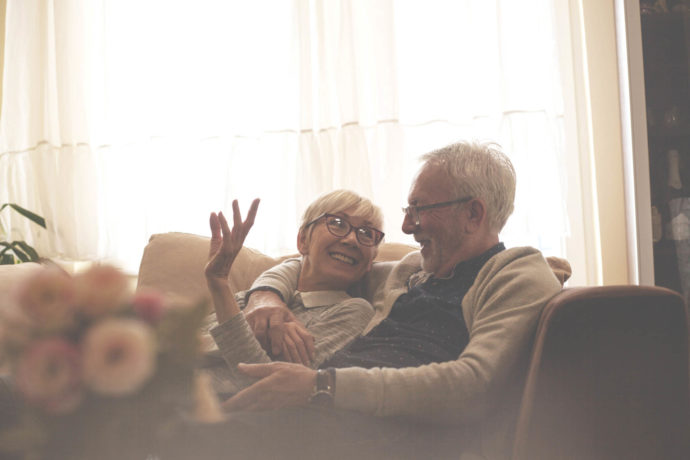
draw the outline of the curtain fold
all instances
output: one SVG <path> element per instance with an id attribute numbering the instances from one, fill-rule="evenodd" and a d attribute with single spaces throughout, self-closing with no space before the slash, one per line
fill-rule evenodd
<path id="1" fill-rule="evenodd" d="M 192 9 L 187 2 L 118 0 L 8 0 L 2 106 L 0 114 L 0 202 L 14 201 L 47 217 L 48 231 L 39 231 L 11 215 L 0 215 L 16 234 L 28 235 L 42 254 L 73 259 L 108 260 L 136 272 L 142 249 L 152 233 L 174 231 L 208 234 L 208 212 L 229 209 L 235 197 L 245 209 L 254 197 L 262 197 L 259 215 L 246 244 L 269 253 L 294 252 L 299 215 L 317 195 L 335 188 L 349 188 L 370 197 L 384 209 L 387 240 L 414 243 L 400 231 L 401 213 L 420 154 L 462 138 L 485 138 L 501 142 L 519 170 L 516 212 L 502 236 L 508 244 L 532 244 L 552 255 L 566 256 L 563 241 L 569 235 L 568 212 L 563 203 L 571 185 L 565 182 L 563 92 L 556 44 L 565 34 L 553 23 L 553 8 L 566 8 L 565 2 L 488 0 L 406 2 L 391 0 L 259 0 L 252 2 L 198 1 Z"/>

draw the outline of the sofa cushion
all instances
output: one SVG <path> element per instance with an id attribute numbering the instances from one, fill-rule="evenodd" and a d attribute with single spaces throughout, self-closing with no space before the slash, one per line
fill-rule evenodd
<path id="1" fill-rule="evenodd" d="M 210 300 L 203 272 L 208 256 L 210 237 L 186 233 L 171 232 L 152 235 L 144 251 L 140 265 L 137 283 L 137 289 L 155 288 L 167 296 L 169 300 L 187 303 L 203 299 Z M 243 247 L 236 259 L 230 272 L 229 285 L 233 292 L 249 289 L 258 275 L 287 258 L 299 255 L 294 254 L 277 257 L 271 257 L 251 248 Z M 375 261 L 388 261 L 399 260 L 408 253 L 419 248 L 401 243 L 381 243 Z M 571 272 L 569 263 L 563 259 L 548 256 L 547 260 L 561 284 L 567 280 Z"/>
<path id="2" fill-rule="evenodd" d="M 140 265 L 137 283 L 137 290 L 155 288 L 173 300 L 186 302 L 209 298 L 204 275 L 204 268 L 207 262 L 210 238 L 193 234 L 173 232 L 152 235 L 144 251 Z M 278 263 L 282 259 L 270 257 L 252 249 L 244 247 L 237 256 L 230 273 L 229 283 L 233 292 L 249 288 L 253 280 L 262 272 Z"/>
<path id="3" fill-rule="evenodd" d="M 144 251 L 140 265 L 137 283 L 137 289 L 155 288 L 166 295 L 171 301 L 191 302 L 209 298 L 203 271 L 208 257 L 209 237 L 186 233 L 172 232 L 152 235 Z M 248 289 L 259 274 L 289 257 L 295 257 L 299 254 L 286 255 L 281 257 L 271 257 L 251 248 L 243 247 L 236 259 L 230 272 L 229 283 L 231 290 L 235 292 Z M 398 260 L 416 247 L 399 243 L 384 243 L 380 246 L 376 261 Z"/>

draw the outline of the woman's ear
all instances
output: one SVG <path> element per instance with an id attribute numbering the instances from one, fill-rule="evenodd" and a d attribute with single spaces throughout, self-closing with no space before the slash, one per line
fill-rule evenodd
<path id="1" fill-rule="evenodd" d="M 367 273 L 371 271 L 373 264 L 373 263 L 375 259 L 378 254 L 378 246 L 374 248 L 373 249 L 373 253 L 371 259 L 370 259 L 365 273 Z"/>
<path id="2" fill-rule="evenodd" d="M 308 250 L 308 242 L 309 238 L 308 231 L 303 228 L 298 232 L 297 239 L 297 246 L 299 253 L 303 255 L 307 255 L 309 251 Z"/>

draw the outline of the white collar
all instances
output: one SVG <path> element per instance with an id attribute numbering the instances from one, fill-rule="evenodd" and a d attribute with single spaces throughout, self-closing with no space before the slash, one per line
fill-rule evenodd
<path id="1" fill-rule="evenodd" d="M 305 308 L 312 308 L 326 306 L 336 304 L 352 297 L 344 291 L 330 290 L 324 290 L 320 291 L 309 291 L 307 292 L 295 291 L 295 298 L 301 301 Z"/>

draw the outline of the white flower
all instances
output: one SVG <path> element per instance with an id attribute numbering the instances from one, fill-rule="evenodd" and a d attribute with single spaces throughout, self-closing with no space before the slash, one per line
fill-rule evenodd
<path id="1" fill-rule="evenodd" d="M 66 273 L 54 268 L 47 268 L 39 271 L 25 280 L 23 284 L 18 288 L 16 294 L 18 303 L 24 312 L 35 321 L 38 326 L 45 329 L 52 329 L 64 327 L 73 320 L 74 310 L 74 294 L 75 288 L 73 279 Z"/>
<path id="2" fill-rule="evenodd" d="M 130 294 L 129 282 L 125 274 L 115 267 L 107 265 L 96 265 L 74 277 L 76 296 L 75 302 L 80 310 L 90 317 L 97 317 L 127 308 L 127 301 Z"/>
<path id="3" fill-rule="evenodd" d="M 96 324 L 88 330 L 83 342 L 83 377 L 85 385 L 95 392 L 106 395 L 125 395 L 135 393 L 152 377 L 156 368 L 156 350 L 155 339 L 152 329 L 140 320 L 129 318 L 109 318 Z"/>

